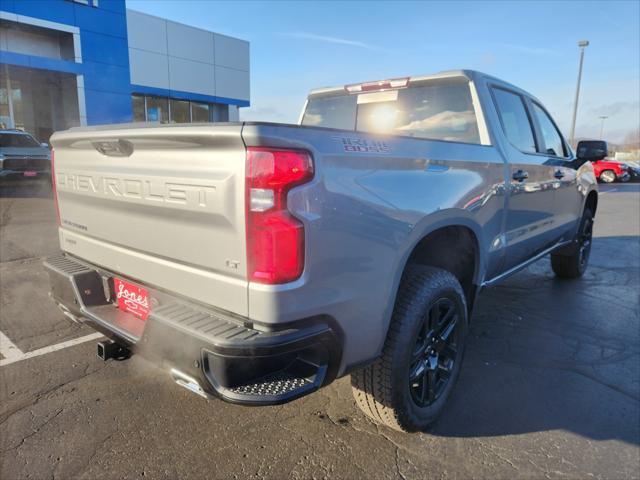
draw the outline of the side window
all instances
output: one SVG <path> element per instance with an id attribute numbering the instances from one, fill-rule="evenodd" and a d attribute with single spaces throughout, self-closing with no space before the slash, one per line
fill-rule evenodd
<path id="1" fill-rule="evenodd" d="M 542 107 L 535 103 L 533 103 L 533 110 L 540 127 L 545 146 L 540 148 L 542 150 L 547 149 L 540 152 L 550 155 L 561 157 L 566 157 L 566 154 L 563 141 L 561 136 L 550 117 Z"/>
<path id="2" fill-rule="evenodd" d="M 504 132 L 506 136 L 513 145 L 523 152 L 532 153 L 536 153 L 536 147 L 532 127 L 522 98 L 520 95 L 498 88 L 494 88 L 493 91 L 497 105 L 497 109 L 501 119 Z"/>

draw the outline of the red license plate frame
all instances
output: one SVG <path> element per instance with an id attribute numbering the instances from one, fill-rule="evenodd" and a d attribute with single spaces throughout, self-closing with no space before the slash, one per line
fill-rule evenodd
<path id="1" fill-rule="evenodd" d="M 131 314 L 137 317 L 143 321 L 146 321 L 151 310 L 149 293 L 147 289 L 126 280 L 115 277 L 113 278 L 114 284 L 115 302 L 118 308 L 123 311 Z"/>

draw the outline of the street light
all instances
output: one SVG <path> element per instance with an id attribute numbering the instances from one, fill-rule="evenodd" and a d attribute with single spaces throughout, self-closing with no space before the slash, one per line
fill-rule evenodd
<path id="1" fill-rule="evenodd" d="M 575 97 L 572 122 L 570 134 L 570 143 L 574 145 L 575 129 L 580 88 L 584 55 L 584 50 L 590 43 L 586 40 L 582 40 L 577 43 L 580 48 L 580 56 L 579 67 Z"/>
<path id="2" fill-rule="evenodd" d="M 605 120 L 609 117 L 608 116 L 603 116 L 605 115 L 597 117 L 601 119 L 601 126 L 600 135 L 600 139 L 603 140 L 603 136 L 604 124 Z"/>

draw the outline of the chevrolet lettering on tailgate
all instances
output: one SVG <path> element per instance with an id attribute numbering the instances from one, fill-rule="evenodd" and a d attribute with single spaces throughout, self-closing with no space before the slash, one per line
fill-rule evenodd
<path id="1" fill-rule="evenodd" d="M 99 176 L 61 171 L 56 173 L 57 188 L 62 191 L 72 191 L 121 199 L 134 199 L 158 203 L 170 203 L 205 208 L 212 199 L 216 191 L 216 185 L 212 183 L 206 184 L 192 182 L 185 180 L 177 182 L 168 182 L 161 179 L 148 179 L 127 177 L 105 176 Z"/>

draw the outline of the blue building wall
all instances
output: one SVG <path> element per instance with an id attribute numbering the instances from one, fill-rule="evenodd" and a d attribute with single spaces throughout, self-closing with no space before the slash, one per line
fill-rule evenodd
<path id="1" fill-rule="evenodd" d="M 132 112 L 125 0 L 100 0 L 98 7 L 86 5 L 68 0 L 1 0 L 0 10 L 77 27 L 80 31 L 82 63 L 66 61 L 0 51 L 0 55 L 3 63 L 64 72 L 73 72 L 84 76 L 85 104 L 88 125 L 132 121 Z"/>

